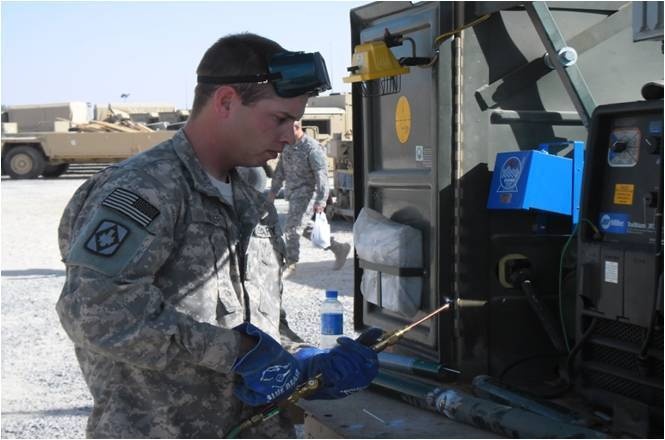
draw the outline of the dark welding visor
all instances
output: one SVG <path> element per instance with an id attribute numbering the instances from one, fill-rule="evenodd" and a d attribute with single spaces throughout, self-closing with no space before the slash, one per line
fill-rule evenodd
<path id="1" fill-rule="evenodd" d="M 268 73 L 237 76 L 197 76 L 198 83 L 221 85 L 244 83 L 264 83 L 271 82 L 278 96 L 285 98 L 290 98 L 303 95 L 314 96 L 331 88 L 330 82 L 324 59 L 319 52 L 312 53 L 298 52 L 279 52 L 272 57 L 268 67 Z"/>

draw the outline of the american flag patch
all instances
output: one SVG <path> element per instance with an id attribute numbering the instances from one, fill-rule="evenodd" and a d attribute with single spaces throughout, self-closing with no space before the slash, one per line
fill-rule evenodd
<path id="1" fill-rule="evenodd" d="M 117 188 L 108 196 L 103 200 L 102 205 L 113 209 L 123 214 L 144 227 L 150 224 L 159 214 L 159 210 L 142 198 L 135 194 L 127 190 L 121 188 Z"/>

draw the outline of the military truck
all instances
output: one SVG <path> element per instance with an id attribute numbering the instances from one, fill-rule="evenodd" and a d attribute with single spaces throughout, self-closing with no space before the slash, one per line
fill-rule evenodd
<path id="1" fill-rule="evenodd" d="M 302 119 L 302 124 L 305 129 L 310 128 L 316 128 L 316 138 L 323 146 L 335 137 L 339 137 L 346 140 L 352 138 L 352 111 L 351 94 L 347 93 L 343 94 L 333 94 L 326 96 L 311 97 L 309 100 Z"/>
<path id="2" fill-rule="evenodd" d="M 173 136 L 174 130 L 181 127 L 188 117 L 188 112 L 180 110 L 169 104 L 114 103 L 106 105 L 93 105 L 81 102 L 12 106 L 3 109 L 2 124 L 2 173 L 16 179 L 31 179 L 39 177 L 58 177 L 67 171 L 69 164 L 117 162 L 123 160 Z M 351 94 L 331 94 L 331 95 L 311 98 L 305 111 L 303 126 L 307 133 L 325 146 L 334 138 L 351 140 Z M 123 120 L 133 121 L 151 129 L 138 131 L 132 129 L 116 131 L 120 127 L 113 127 L 114 131 L 98 131 L 91 133 L 74 132 L 78 127 L 91 121 Z M 334 161 L 330 160 L 329 168 L 334 170 Z M 276 160 L 269 165 L 274 169 Z"/>
<path id="3" fill-rule="evenodd" d="M 168 129 L 181 123 L 187 116 L 187 112 L 177 111 L 173 105 L 133 105 L 129 109 L 117 104 L 94 107 L 84 102 L 70 102 L 59 104 L 13 106 L 2 109 L 2 175 L 6 174 L 15 179 L 33 179 L 39 177 L 58 177 L 67 171 L 70 163 L 105 163 L 121 161 L 172 137 L 176 131 Z M 159 124 L 160 131 L 148 127 L 153 124 Z M 142 125 L 135 122 L 136 118 L 142 118 Z M 125 124 L 112 123 L 125 120 Z M 173 122 L 159 121 L 165 118 Z"/>
<path id="4" fill-rule="evenodd" d="M 48 177 L 57 177 L 66 172 L 70 163 L 97 163 L 118 162 L 149 148 L 173 136 L 174 131 L 156 131 L 152 133 L 113 133 L 109 132 L 91 133 L 55 132 L 13 135 L 2 138 L 2 171 L 14 179 L 33 179 L 39 176 Z"/>

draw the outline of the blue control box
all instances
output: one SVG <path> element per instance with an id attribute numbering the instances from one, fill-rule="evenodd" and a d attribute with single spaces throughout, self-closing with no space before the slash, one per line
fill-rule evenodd
<path id="1" fill-rule="evenodd" d="M 490 209 L 529 210 L 531 209 L 573 216 L 573 223 L 577 224 L 579 217 L 579 203 L 582 179 L 584 142 L 575 141 L 573 159 L 547 153 L 548 144 L 541 145 L 539 150 L 529 150 L 513 152 L 503 152 L 497 154 L 487 206 Z"/>

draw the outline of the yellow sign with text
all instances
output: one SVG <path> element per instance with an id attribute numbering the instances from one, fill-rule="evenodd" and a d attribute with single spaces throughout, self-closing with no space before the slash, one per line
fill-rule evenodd
<path id="1" fill-rule="evenodd" d="M 616 184 L 615 187 L 613 203 L 619 205 L 633 205 L 634 189 L 634 184 Z"/>

